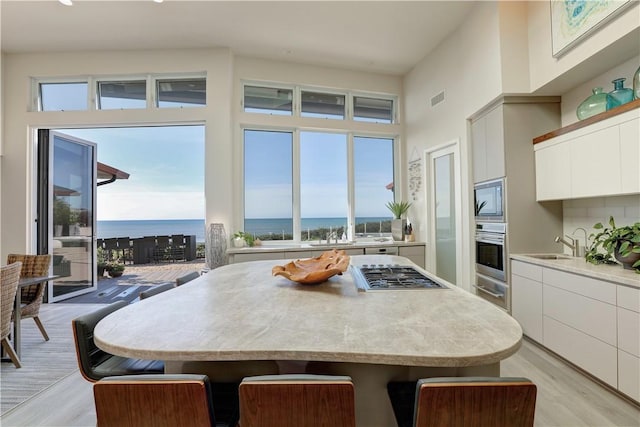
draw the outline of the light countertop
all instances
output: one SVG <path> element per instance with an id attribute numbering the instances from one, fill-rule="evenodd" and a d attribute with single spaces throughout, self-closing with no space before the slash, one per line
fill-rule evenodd
<path id="1" fill-rule="evenodd" d="M 625 270 L 621 265 L 617 264 L 612 265 L 602 264 L 596 265 L 586 262 L 583 257 L 570 257 L 559 259 L 541 259 L 533 257 L 528 254 L 511 254 L 510 258 L 516 260 L 522 261 L 546 267 L 586 276 L 598 279 L 626 285 L 640 289 L 640 274 L 636 273 L 632 270 Z"/>
<path id="2" fill-rule="evenodd" d="M 506 313 L 483 299 L 457 288 L 443 289 L 364 292 L 357 289 L 350 271 L 317 285 L 299 285 L 279 276 L 273 278 L 271 271 L 278 261 L 257 261 L 220 267 L 187 284 L 123 308 L 103 319 L 95 329 L 95 341 L 99 347 L 113 354 L 130 357 L 173 361 L 240 360 L 307 360 L 415 366 L 453 367 L 477 366 L 497 363 L 515 353 L 521 345 L 522 330 L 518 323 Z M 351 256 L 351 264 L 382 263 L 411 264 L 406 258 L 386 255 Z"/>
<path id="3" fill-rule="evenodd" d="M 227 254 L 266 252 L 309 251 L 311 250 L 318 251 L 333 249 L 357 249 L 374 247 L 401 246 L 424 246 L 425 242 L 415 242 L 395 241 L 388 239 L 383 241 L 359 241 L 347 243 L 340 243 L 334 245 L 303 243 L 271 244 L 262 241 L 262 245 L 250 247 L 231 247 L 227 249 Z"/>

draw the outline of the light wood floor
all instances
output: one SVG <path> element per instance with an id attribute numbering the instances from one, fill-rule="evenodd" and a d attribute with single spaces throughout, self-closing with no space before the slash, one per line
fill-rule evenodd
<path id="1" fill-rule="evenodd" d="M 623 426 L 640 427 L 640 409 L 617 396 L 602 386 L 589 379 L 560 360 L 533 344 L 525 341 L 521 349 L 513 356 L 502 362 L 502 376 L 525 376 L 538 385 L 538 391 L 535 426 Z M 0 417 L 1 427 L 22 426 L 36 427 L 41 426 L 59 427 L 96 426 L 95 413 L 93 401 L 92 385 L 83 379 L 75 368 L 74 370 L 23 403 L 9 410 Z M 57 327 L 68 328 L 67 317 L 59 313 L 60 309 L 56 309 L 58 321 L 50 320 L 45 324 L 50 331 Z M 75 304 L 45 305 L 45 310 L 61 307 L 72 312 L 86 310 L 87 305 Z M 3 363 L 2 372 L 1 396 L 3 403 L 14 393 L 13 389 L 5 388 L 6 363 Z M 45 371 L 55 364 L 53 360 L 48 364 L 40 368 Z M 28 383 L 30 379 L 29 375 L 25 373 L 22 383 Z M 67 351 L 74 352 L 72 347 Z"/>

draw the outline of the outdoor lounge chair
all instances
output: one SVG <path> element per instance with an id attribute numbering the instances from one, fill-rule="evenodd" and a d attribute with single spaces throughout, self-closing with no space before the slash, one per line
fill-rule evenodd
<path id="1" fill-rule="evenodd" d="M 201 277 L 200 276 L 199 272 L 195 271 L 193 271 L 186 274 L 177 278 L 176 279 L 176 286 L 180 286 L 199 277 Z"/>

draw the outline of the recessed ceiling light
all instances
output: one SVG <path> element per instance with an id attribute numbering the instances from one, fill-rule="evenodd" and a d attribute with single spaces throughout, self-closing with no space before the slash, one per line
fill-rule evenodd
<path id="1" fill-rule="evenodd" d="M 59 0 L 60 3 L 66 6 L 71 6 L 73 5 L 72 0 Z"/>

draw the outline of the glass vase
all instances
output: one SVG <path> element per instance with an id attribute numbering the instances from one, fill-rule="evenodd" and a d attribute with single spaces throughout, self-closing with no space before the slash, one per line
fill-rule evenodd
<path id="1" fill-rule="evenodd" d="M 585 99 L 578 107 L 576 113 L 578 118 L 582 120 L 595 115 L 607 111 L 607 102 L 608 94 L 603 92 L 603 87 L 597 87 L 592 90 L 592 95 Z"/>
<path id="2" fill-rule="evenodd" d="M 619 78 L 612 81 L 614 85 L 614 90 L 610 92 L 607 101 L 607 110 L 614 108 L 632 101 L 633 99 L 633 90 L 629 88 L 624 88 L 624 84 L 625 78 Z"/>
<path id="3" fill-rule="evenodd" d="M 640 99 L 640 66 L 636 71 L 633 78 L 633 85 L 634 99 Z"/>

